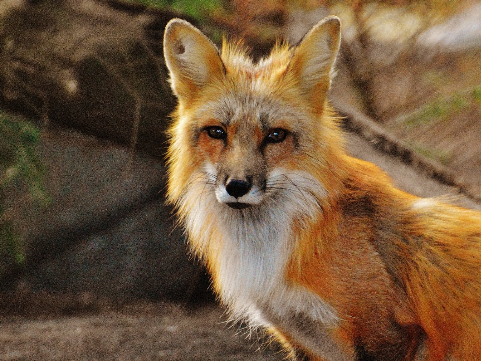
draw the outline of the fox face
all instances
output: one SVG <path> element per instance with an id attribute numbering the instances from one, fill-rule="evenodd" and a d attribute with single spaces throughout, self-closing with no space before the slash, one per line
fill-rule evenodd
<path id="1" fill-rule="evenodd" d="M 206 125 L 200 124 L 196 130 L 193 141 L 198 149 L 208 175 L 213 186 L 217 201 L 232 208 L 240 209 L 259 205 L 285 186 L 285 180 L 277 167 L 282 167 L 286 169 L 295 168 L 293 163 L 297 153 L 302 146 L 300 142 L 300 134 L 301 130 L 281 120 L 294 116 L 278 109 L 286 109 L 281 105 L 276 107 L 260 99 L 242 100 L 243 104 L 238 104 L 241 100 L 237 94 L 230 99 L 222 102 L 229 106 L 221 105 L 228 111 L 212 119 L 207 120 Z"/>
<path id="2" fill-rule="evenodd" d="M 330 118 L 326 97 L 331 81 L 333 64 L 339 48 L 339 20 L 330 16 L 315 27 L 296 48 L 278 45 L 266 59 L 254 64 L 238 45 L 223 44 L 222 53 L 197 29 L 185 21 L 173 20 L 166 29 L 164 47 L 166 63 L 170 71 L 172 87 L 179 101 L 178 109 L 174 115 L 176 121 L 170 132 L 172 141 L 168 156 L 170 164 L 169 198 L 176 203 L 192 184 L 202 179 L 203 188 L 199 193 L 212 192 L 219 205 L 235 209 L 246 209 L 279 202 L 286 192 L 293 192 L 302 197 L 316 189 L 316 198 L 329 191 L 334 178 L 328 157 L 339 148 L 340 139 L 336 125 Z M 317 169 L 320 177 L 316 177 L 312 169 Z"/>

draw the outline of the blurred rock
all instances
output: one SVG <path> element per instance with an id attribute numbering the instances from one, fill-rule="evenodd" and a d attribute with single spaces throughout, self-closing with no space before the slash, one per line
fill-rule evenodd
<path id="1" fill-rule="evenodd" d="M 74 294 L 90 294 L 122 300 L 142 297 L 184 300 L 194 297 L 197 289 L 207 289 L 203 271 L 190 261 L 181 229 L 174 227 L 175 219 L 164 202 L 164 166 L 162 160 L 166 145 L 165 132 L 168 122 L 168 116 L 175 106 L 162 56 L 162 39 L 165 24 L 177 14 L 114 0 L 6 0 L 0 6 L 0 106 L 37 120 L 43 127 L 43 137 L 40 149 L 47 170 L 46 189 L 53 202 L 46 208 L 35 206 L 20 194 L 11 196 L 10 212 L 15 213 L 18 230 L 25 240 L 26 260 L 25 268 L 8 271 L 0 282 L 2 289 L 23 289 Z M 74 129 L 80 133 L 59 129 Z"/>
<path id="2" fill-rule="evenodd" d="M 3 288 L 27 284 L 33 290 L 44 290 L 72 294 L 88 293 L 113 299 L 124 300 L 139 298 L 189 300 L 202 285 L 202 270 L 190 261 L 182 229 L 175 227 L 175 220 L 170 208 L 164 204 L 164 167 L 161 161 L 146 155 L 136 155 L 133 160 L 126 149 L 112 143 L 68 131 L 51 130 L 45 132 L 41 146 L 41 155 L 47 169 L 46 190 L 53 201 L 45 208 L 33 207 L 29 201 L 20 201 L 14 205 L 18 228 L 26 243 L 27 261 L 24 269 L 8 274 L 1 282 Z"/>
<path id="3" fill-rule="evenodd" d="M 0 71 L 0 103 L 27 116 L 73 128 L 147 151 L 156 155 L 162 155 L 167 116 L 173 109 L 175 102 L 167 82 L 167 72 L 162 59 L 162 36 L 165 25 L 176 14 L 166 11 L 155 10 L 114 1 L 88 0 L 53 0 L 21 1 L 7 1 L 0 10 L 0 60 L 2 64 Z"/>

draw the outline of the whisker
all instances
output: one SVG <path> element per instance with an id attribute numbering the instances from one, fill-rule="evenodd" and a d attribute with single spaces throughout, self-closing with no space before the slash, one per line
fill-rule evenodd
<path id="1" fill-rule="evenodd" d="M 311 196 L 311 197 L 322 210 L 324 209 L 324 206 L 322 201 L 319 197 L 319 196 L 314 190 L 318 185 L 316 182 L 311 179 L 306 177 L 302 177 L 304 181 L 308 184 L 312 186 L 313 187 L 303 187 L 299 186 L 299 188 L 301 188 Z"/>
<path id="2" fill-rule="evenodd" d="M 316 163 L 321 164 L 325 162 L 320 161 L 322 160 L 318 158 L 308 152 L 304 152 L 302 153 L 316 162 Z"/>
<path id="3" fill-rule="evenodd" d="M 209 186 L 215 186 L 216 182 L 216 177 L 214 174 L 206 172 L 198 172 L 193 175 L 190 179 L 188 183 L 184 188 L 179 198 L 180 200 L 177 205 L 177 207 L 182 207 L 183 204 L 185 204 L 184 201 L 189 198 L 189 193 L 193 187 L 197 184 L 202 184 L 202 189 L 197 194 L 196 200 L 198 207 L 202 201 L 202 197 L 203 197 L 209 193 L 207 191 Z"/>
<path id="4" fill-rule="evenodd" d="M 308 177 L 303 176 L 300 174 L 295 175 L 295 180 L 290 177 L 289 174 L 282 174 L 277 177 L 267 182 L 266 187 L 267 192 L 274 192 L 278 191 L 283 192 L 288 192 L 292 191 L 300 194 L 305 202 L 310 203 L 314 202 L 322 211 L 324 208 L 323 202 L 318 192 L 316 192 L 316 189 L 319 189 L 319 184 L 314 180 Z M 272 197 L 278 202 L 278 197 Z"/>
<path id="5" fill-rule="evenodd" d="M 202 196 L 204 196 L 205 193 L 206 195 L 206 188 L 209 186 L 215 185 L 216 181 L 216 177 L 214 174 L 206 172 L 203 173 L 198 175 L 205 175 L 207 176 L 207 180 L 205 180 L 205 177 L 203 177 L 205 181 L 202 190 L 199 195 L 198 200 L 199 204 L 200 204 Z"/>
<path id="6" fill-rule="evenodd" d="M 308 199 L 306 195 L 303 191 L 301 187 L 296 184 L 291 178 L 284 174 L 283 173 L 284 178 L 289 181 L 289 183 L 295 187 L 299 192 L 307 203 Z"/>

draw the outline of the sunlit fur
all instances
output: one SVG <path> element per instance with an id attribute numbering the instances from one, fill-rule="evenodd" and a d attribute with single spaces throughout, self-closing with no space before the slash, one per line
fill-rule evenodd
<path id="1" fill-rule="evenodd" d="M 199 31 L 185 21 L 174 20 L 167 26 L 164 41 L 164 55 L 170 72 L 172 87 L 179 101 L 170 130 L 168 200 L 176 206 L 178 215 L 187 231 L 192 250 L 206 265 L 212 276 L 214 288 L 235 319 L 247 319 L 253 327 L 264 326 L 295 355 L 307 355 L 312 360 L 385 360 L 446 360 L 449 354 L 457 360 L 477 360 L 481 352 L 481 214 L 433 200 L 420 199 L 396 189 L 389 178 L 375 165 L 349 157 L 345 152 L 338 122 L 326 100 L 339 43 L 339 21 L 332 17 L 321 21 L 295 48 L 279 44 L 266 59 L 254 64 L 238 44 L 223 44 L 221 52 Z M 238 199 L 249 207 L 238 209 L 229 208 L 224 180 L 233 174 L 254 179 L 248 194 Z M 273 144 L 264 143 L 269 129 L 285 128 L 289 134 L 284 141 Z M 228 134 L 226 140 L 212 139 L 204 130 L 210 126 L 222 126 Z"/>

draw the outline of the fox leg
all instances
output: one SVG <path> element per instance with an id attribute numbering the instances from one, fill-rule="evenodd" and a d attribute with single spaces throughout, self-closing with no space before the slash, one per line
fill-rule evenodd
<path id="1" fill-rule="evenodd" d="M 328 361 L 323 358 L 316 356 L 314 356 L 310 355 L 299 348 L 294 348 L 294 352 L 295 354 L 293 360 L 298 361 Z"/>
<path id="2" fill-rule="evenodd" d="M 294 343 L 289 337 L 277 329 L 271 327 L 268 331 L 282 346 L 288 354 L 288 358 L 292 361 L 329 361 L 325 359 L 317 356 L 310 355 L 310 353 Z"/>
<path id="3" fill-rule="evenodd" d="M 277 342 L 279 342 L 282 347 L 287 353 L 288 359 L 295 361 L 304 361 L 301 354 L 299 356 L 300 350 L 295 347 L 289 337 L 274 327 L 267 328 L 267 331 Z"/>

